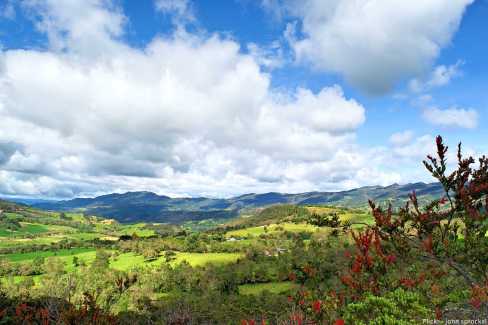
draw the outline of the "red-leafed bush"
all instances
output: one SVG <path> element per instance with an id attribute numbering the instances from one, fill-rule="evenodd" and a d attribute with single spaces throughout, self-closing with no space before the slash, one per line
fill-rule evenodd
<path id="1" fill-rule="evenodd" d="M 457 166 L 452 172 L 448 172 L 447 159 L 448 149 L 439 135 L 436 139 L 437 157 L 428 156 L 423 163 L 426 168 L 441 185 L 444 193 L 442 197 L 422 206 L 419 201 L 415 192 L 411 193 L 408 201 L 403 208 L 396 210 L 390 204 L 386 210 L 371 201 L 369 202 L 374 220 L 373 225 L 367 225 L 359 230 L 349 230 L 355 247 L 347 250 L 341 256 L 349 261 L 347 268 L 339 272 L 339 278 L 344 288 L 338 291 L 342 298 L 335 304 L 327 304 L 332 296 L 315 297 L 316 300 L 302 304 L 310 306 L 309 318 L 317 320 L 317 324 L 322 323 L 332 324 L 345 305 L 352 302 L 360 302 L 364 297 L 379 296 L 397 289 L 413 290 L 423 294 L 432 305 L 432 316 L 442 318 L 442 305 L 448 298 L 441 298 L 443 289 L 448 277 L 471 292 L 470 304 L 475 308 L 488 310 L 488 158 L 484 156 L 478 159 L 477 167 L 473 157 L 463 157 L 459 143 L 457 155 Z M 349 224 L 341 224 L 336 227 L 349 228 Z M 421 270 L 409 266 L 420 265 Z M 318 310 L 322 317 L 317 319 Z M 300 308 L 306 312 L 308 308 Z"/>

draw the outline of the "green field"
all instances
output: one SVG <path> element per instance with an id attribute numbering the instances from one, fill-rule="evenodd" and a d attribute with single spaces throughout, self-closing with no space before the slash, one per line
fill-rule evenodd
<path id="1" fill-rule="evenodd" d="M 154 230 L 148 229 L 145 228 L 146 224 L 142 223 L 138 223 L 138 224 L 125 225 L 121 226 L 120 233 L 120 234 L 125 235 L 131 235 L 135 234 L 139 237 L 149 237 L 154 235 L 155 234 Z"/>
<path id="2" fill-rule="evenodd" d="M 231 263 L 236 261 L 243 255 L 236 253 L 198 253 L 176 252 L 175 258 L 171 263 L 173 266 L 181 263 L 184 261 L 188 262 L 192 266 L 201 266 L 209 263 L 220 264 Z M 165 263 L 165 258 L 161 257 L 156 260 L 148 262 L 145 261 L 143 256 L 132 253 L 125 253 L 116 257 L 116 259 L 110 263 L 112 268 L 123 271 L 129 270 L 133 268 L 145 265 L 160 265 Z"/>
<path id="3" fill-rule="evenodd" d="M 64 263 L 68 272 L 73 271 L 75 267 L 72 263 L 75 256 L 81 261 L 88 265 L 96 258 L 96 250 L 92 248 L 76 248 L 54 251 L 45 251 L 26 253 L 19 253 L 4 255 L 0 255 L 0 258 L 5 258 L 14 263 L 27 262 L 31 262 L 37 257 L 45 258 L 50 257 L 56 257 Z M 220 264 L 231 263 L 237 261 L 243 255 L 238 253 L 199 253 L 175 252 L 175 258 L 170 264 L 176 265 L 184 261 L 188 262 L 191 266 L 201 266 L 209 263 Z M 162 256 L 156 260 L 147 262 L 142 255 L 138 255 L 133 253 L 124 253 L 119 255 L 115 254 L 110 261 L 110 266 L 115 269 L 123 271 L 146 265 L 159 265 L 165 262 L 165 258 Z"/>
<path id="4" fill-rule="evenodd" d="M 48 226 L 39 224 L 23 223 L 23 222 L 19 224 L 21 224 L 21 228 L 20 228 L 16 230 L 0 229 L 0 237 L 10 237 L 30 234 L 35 235 L 48 232 L 53 229 Z"/>
<path id="5" fill-rule="evenodd" d="M 247 284 L 239 286 L 239 293 L 245 295 L 256 295 L 260 294 L 265 291 L 268 291 L 272 293 L 280 293 L 285 292 L 292 289 L 296 287 L 296 285 L 290 282 L 273 282 L 269 283 Z"/>
<path id="6" fill-rule="evenodd" d="M 95 252 L 95 250 L 91 248 L 75 248 L 73 249 L 66 249 L 55 251 L 41 251 L 25 253 L 19 253 L 4 255 L 0 255 L 0 257 L 4 257 L 13 262 L 20 262 L 31 261 L 38 257 L 45 258 L 53 256 L 58 257 L 63 259 L 67 257 L 71 257 L 81 255 L 79 254 L 84 254 L 88 252 Z"/>
<path id="7" fill-rule="evenodd" d="M 251 227 L 247 228 L 230 231 L 226 233 L 226 238 L 235 237 L 255 237 L 263 234 L 270 233 L 276 233 L 285 231 L 294 232 L 314 232 L 319 228 L 315 226 L 308 224 L 303 223 L 299 224 L 291 223 L 283 223 L 279 224 L 273 224 L 266 226 Z"/>

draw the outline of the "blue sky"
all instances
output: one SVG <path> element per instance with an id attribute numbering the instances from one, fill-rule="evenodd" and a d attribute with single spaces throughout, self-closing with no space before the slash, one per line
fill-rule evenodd
<path id="1" fill-rule="evenodd" d="M 51 0 L 3 0 L 0 6 L 0 195 L 57 198 L 94 195 L 116 191 L 147 190 L 174 196 L 204 196 L 225 197 L 250 192 L 282 191 L 289 192 L 342 190 L 360 186 L 432 180 L 421 168 L 421 159 L 431 151 L 434 137 L 441 133 L 452 146 L 462 140 L 468 153 L 479 155 L 487 152 L 488 43 L 484 41 L 488 27 L 488 0 L 383 1 L 307 0 L 299 2 L 288 0 L 124 0 L 55 1 Z"/>

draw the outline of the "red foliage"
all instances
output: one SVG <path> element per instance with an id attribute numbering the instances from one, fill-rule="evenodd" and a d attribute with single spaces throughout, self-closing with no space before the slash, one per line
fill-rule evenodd
<path id="1" fill-rule="evenodd" d="M 482 286 L 476 285 L 471 288 L 471 299 L 470 301 L 471 305 L 477 309 L 479 309 L 482 305 L 483 304 L 488 302 L 488 285 Z"/>
<path id="2" fill-rule="evenodd" d="M 312 308 L 315 313 L 320 313 L 321 311 L 322 302 L 319 300 L 317 300 L 312 303 Z"/>

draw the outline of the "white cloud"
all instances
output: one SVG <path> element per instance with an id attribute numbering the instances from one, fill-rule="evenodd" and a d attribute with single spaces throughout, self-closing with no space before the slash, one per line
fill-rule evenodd
<path id="1" fill-rule="evenodd" d="M 462 128 L 473 129 L 477 127 L 478 123 L 478 114 L 476 110 L 472 109 L 454 108 L 442 109 L 435 107 L 432 107 L 424 109 L 423 114 L 424 119 L 432 124 L 441 126 L 446 127 L 457 127 Z"/>
<path id="2" fill-rule="evenodd" d="M 287 28 L 287 34 L 299 62 L 307 62 L 317 69 L 334 72 L 343 75 L 345 79 L 354 85 L 370 93 L 384 93 L 392 89 L 398 81 L 423 74 L 438 56 L 441 49 L 449 43 L 459 24 L 466 8 L 474 0 L 443 0 L 421 1 L 386 0 L 358 0 L 354 1 L 342 0 L 307 0 L 299 1 L 285 0 L 285 6 L 290 14 L 297 17 L 301 22 L 300 33 L 289 34 L 292 29 Z M 443 82 L 446 72 L 441 71 L 436 82 Z"/>
<path id="3" fill-rule="evenodd" d="M 406 130 L 406 131 L 395 133 L 390 136 L 390 143 L 394 145 L 403 145 L 410 142 L 413 138 L 414 136 L 414 132 L 410 130 Z"/>
<path id="4" fill-rule="evenodd" d="M 179 24 L 191 22 L 195 21 L 195 16 L 193 7 L 189 0 L 155 0 L 155 5 L 157 10 L 163 13 L 173 15 L 173 20 L 175 24 Z"/>
<path id="5" fill-rule="evenodd" d="M 401 141 L 392 141 L 392 154 L 398 158 L 411 160 L 419 162 L 427 156 L 425 155 L 435 152 L 435 138 L 432 136 L 427 134 L 416 138 L 413 137 L 413 134 L 403 134 L 403 139 L 398 139 L 402 137 L 398 135 L 398 134 L 393 134 L 390 140 L 403 140 Z"/>
<path id="6" fill-rule="evenodd" d="M 248 43 L 247 48 L 249 53 L 260 66 L 270 69 L 280 68 L 284 65 L 286 61 L 281 45 L 278 41 L 274 41 L 268 46 L 260 46 L 255 43 Z"/>
<path id="7" fill-rule="evenodd" d="M 272 62 L 268 52 L 257 49 L 246 55 L 236 41 L 218 35 L 190 34 L 184 28 L 165 38 L 157 37 L 142 49 L 130 47 L 122 40 L 126 18 L 120 9 L 106 0 L 72 1 L 31 0 L 23 4 L 27 10 L 39 10 L 37 27 L 49 37 L 49 49 L 10 50 L 0 52 L 0 150 L 3 158 L 0 173 L 0 194 L 63 197 L 100 194 L 113 191 L 146 190 L 174 196 L 199 195 L 222 196 L 264 191 L 298 192 L 314 190 L 339 190 L 354 187 L 412 180 L 412 176 L 402 174 L 396 162 L 410 159 L 426 141 L 416 143 L 410 134 L 392 136 L 393 151 L 383 148 L 362 148 L 355 143 L 356 131 L 365 121 L 365 108 L 355 100 L 347 97 L 339 86 L 325 87 L 317 91 L 304 88 L 280 91 L 271 87 L 272 76 L 262 68 Z M 88 35 L 81 33 L 86 27 Z"/>
<path id="8" fill-rule="evenodd" d="M 119 51 L 127 50 L 127 47 L 122 43 L 116 40 L 123 35 L 126 18 L 118 7 L 113 4 L 110 0 L 87 0 L 83 1 L 61 0 L 28 0 L 21 2 L 24 9 L 29 12 L 32 17 L 41 17 L 35 21 L 37 29 L 48 36 L 50 48 L 54 51 L 68 51 L 77 53 L 80 57 L 110 55 Z"/>
<path id="9" fill-rule="evenodd" d="M 437 66 L 430 74 L 427 80 L 423 80 L 416 78 L 412 79 L 409 83 L 409 87 L 412 92 L 422 92 L 433 88 L 440 87 L 444 86 L 450 83 L 452 79 L 457 77 L 462 74 L 460 67 L 464 64 L 463 61 L 457 61 L 456 63 L 448 66 L 442 65 Z"/>
<path id="10" fill-rule="evenodd" d="M 254 55 L 243 54 L 238 43 L 218 35 L 202 36 L 179 30 L 168 38 L 155 38 L 143 49 L 132 48 L 121 40 L 126 19 L 120 9 L 103 0 L 55 2 L 51 0 L 34 0 L 24 3 L 27 10 L 39 10 L 37 28 L 49 36 L 49 50 L 9 50 L 0 53 L 0 141 L 19 144 L 23 150 L 5 154 L 0 192 L 7 194 L 54 196 L 90 195 L 105 192 L 143 189 L 174 195 L 210 195 L 219 196 L 273 190 L 292 192 L 315 189 L 342 189 L 351 184 L 362 184 L 369 180 L 361 176 L 369 166 L 354 144 L 355 130 L 365 122 L 365 109 L 360 103 L 346 97 L 339 86 L 325 87 L 316 93 L 304 88 L 288 91 L 281 91 L 271 88 L 271 76 L 262 70 L 263 63 Z M 376 171 L 377 181 L 383 173 Z"/>

